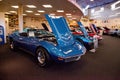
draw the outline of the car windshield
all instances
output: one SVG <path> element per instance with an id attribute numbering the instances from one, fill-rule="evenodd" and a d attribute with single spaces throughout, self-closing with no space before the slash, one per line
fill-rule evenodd
<path id="1" fill-rule="evenodd" d="M 105 28 L 103 29 L 110 30 L 110 29 L 106 27 L 102 27 Z"/>
<path id="2" fill-rule="evenodd" d="M 29 29 L 28 32 L 29 36 L 41 37 L 45 36 L 43 37 L 48 36 L 54 36 L 52 33 L 43 29 Z"/>
<path id="3" fill-rule="evenodd" d="M 37 30 L 35 33 L 38 35 L 43 35 L 50 36 L 54 36 L 51 32 L 44 30 Z"/>
<path id="4" fill-rule="evenodd" d="M 88 33 L 92 33 L 93 31 L 92 32 L 91 28 L 87 27 L 84 28 L 86 29 Z"/>

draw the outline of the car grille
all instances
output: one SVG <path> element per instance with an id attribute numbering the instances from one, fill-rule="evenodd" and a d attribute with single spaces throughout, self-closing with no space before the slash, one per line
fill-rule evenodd
<path id="1" fill-rule="evenodd" d="M 80 59 L 80 56 L 76 56 L 74 57 L 66 58 L 65 61 L 66 62 L 76 61 Z"/>

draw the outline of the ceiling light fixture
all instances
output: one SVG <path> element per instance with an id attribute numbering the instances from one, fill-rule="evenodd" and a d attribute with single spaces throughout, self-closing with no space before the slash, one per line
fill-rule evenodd
<path id="1" fill-rule="evenodd" d="M 88 4 L 85 8 L 85 10 L 89 8 L 91 6 L 89 5 Z"/>
<path id="2" fill-rule="evenodd" d="M 11 13 L 18 13 L 15 11 L 8 11 Z"/>
<path id="3" fill-rule="evenodd" d="M 120 4 L 120 0 L 116 2 L 111 5 L 111 10 L 116 10 L 120 8 L 120 6 L 115 6 L 118 4 Z"/>
<path id="4" fill-rule="evenodd" d="M 19 8 L 19 6 L 10 6 L 14 8 Z"/>
<path id="5" fill-rule="evenodd" d="M 56 14 L 52 13 L 49 15 L 53 16 Z"/>
<path id="6" fill-rule="evenodd" d="M 57 12 L 64 12 L 64 10 L 57 10 Z"/>
<path id="7" fill-rule="evenodd" d="M 21 15 L 26 16 L 28 14 L 23 14 Z"/>
<path id="8" fill-rule="evenodd" d="M 65 14 L 68 16 L 71 16 L 71 14 L 69 13 Z"/>
<path id="9" fill-rule="evenodd" d="M 36 6 L 32 5 L 26 5 L 27 7 L 32 8 L 36 8 Z"/>
<path id="10" fill-rule="evenodd" d="M 44 5 L 42 5 L 43 7 L 48 8 L 52 8 L 52 5 L 48 4 Z"/>
<path id="11" fill-rule="evenodd" d="M 93 9 L 92 8 L 91 13 L 94 13 L 96 11 Z"/>
<path id="12" fill-rule="evenodd" d="M 95 0 L 91 0 L 89 1 L 93 1 Z"/>
<path id="13" fill-rule="evenodd" d="M 38 10 L 38 12 L 44 13 L 46 11 L 42 10 Z"/>
<path id="14" fill-rule="evenodd" d="M 31 13 L 32 13 L 34 12 L 30 10 L 26 10 L 26 12 Z"/>
<path id="15" fill-rule="evenodd" d="M 38 13 L 34 14 L 37 15 L 41 15 Z"/>
<path id="16" fill-rule="evenodd" d="M 11 14 L 9 12 L 5 12 L 5 14 Z"/>

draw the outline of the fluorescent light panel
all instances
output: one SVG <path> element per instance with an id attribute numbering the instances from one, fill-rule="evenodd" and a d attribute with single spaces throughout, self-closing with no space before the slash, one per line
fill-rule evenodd
<path id="1" fill-rule="evenodd" d="M 111 5 L 111 10 L 116 10 L 120 8 L 120 6 L 116 7 L 117 4 L 120 4 L 120 0 L 116 2 Z"/>
<path id="2" fill-rule="evenodd" d="M 42 5 L 43 7 L 48 8 L 52 8 L 52 5 L 48 4 L 44 5 Z"/>
<path id="3" fill-rule="evenodd" d="M 14 8 L 19 8 L 19 6 L 13 5 L 15 6 L 10 6 Z"/>
<path id="4" fill-rule="evenodd" d="M 52 13 L 49 15 L 53 16 L 56 14 Z"/>
<path id="5" fill-rule="evenodd" d="M 85 8 L 85 10 L 89 8 L 91 6 L 89 5 L 88 4 Z"/>
<path id="6" fill-rule="evenodd" d="M 71 14 L 69 13 L 65 14 L 68 16 L 71 16 Z"/>
<path id="7" fill-rule="evenodd" d="M 26 12 L 31 13 L 32 13 L 34 12 L 30 10 L 26 10 Z"/>
<path id="8" fill-rule="evenodd" d="M 21 15 L 26 16 L 28 14 L 23 14 Z"/>
<path id="9" fill-rule="evenodd" d="M 26 5 L 27 7 L 32 8 L 36 8 L 36 6 L 32 5 Z"/>
<path id="10" fill-rule="evenodd" d="M 64 10 L 57 10 L 57 12 L 64 12 Z"/>
<path id="11" fill-rule="evenodd" d="M 93 9 L 92 8 L 91 13 L 94 13 L 95 11 L 95 9 Z"/>
<path id="12" fill-rule="evenodd" d="M 15 11 L 8 11 L 11 13 L 18 13 Z"/>
<path id="13" fill-rule="evenodd" d="M 93 1 L 95 0 L 91 0 L 89 1 Z"/>
<path id="14" fill-rule="evenodd" d="M 5 14 L 11 14 L 9 12 L 5 12 Z"/>
<path id="15" fill-rule="evenodd" d="M 44 13 L 46 11 L 42 10 L 38 10 L 38 12 Z"/>
<path id="16" fill-rule="evenodd" d="M 83 12 L 85 12 L 85 9 L 82 9 Z"/>
<path id="17" fill-rule="evenodd" d="M 34 14 L 37 15 L 41 15 L 38 13 Z"/>

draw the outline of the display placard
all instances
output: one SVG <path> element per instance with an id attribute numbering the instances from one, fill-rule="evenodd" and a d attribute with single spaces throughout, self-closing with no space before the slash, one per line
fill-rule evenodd
<path id="1" fill-rule="evenodd" d="M 5 44 L 4 33 L 4 27 L 0 25 L 0 45 L 1 45 Z"/>
<path id="2" fill-rule="evenodd" d="M 3 31 L 1 29 L 0 31 L 0 35 L 3 35 Z"/>

